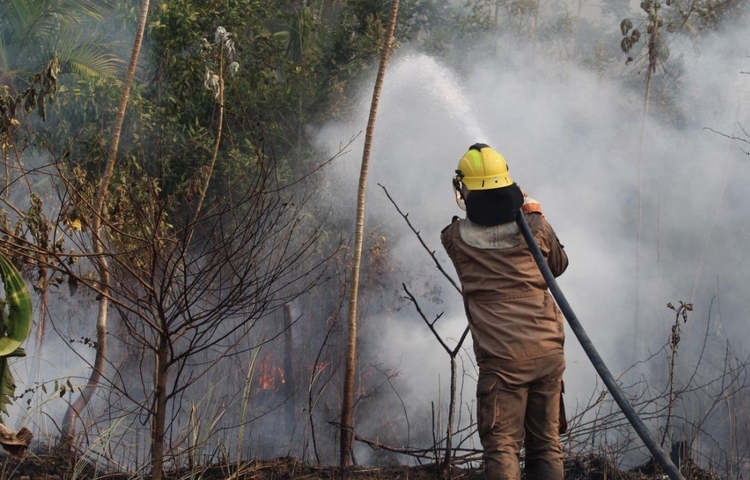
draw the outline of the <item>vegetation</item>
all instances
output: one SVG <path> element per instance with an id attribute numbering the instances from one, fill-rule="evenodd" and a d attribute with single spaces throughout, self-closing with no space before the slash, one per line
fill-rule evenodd
<path id="1" fill-rule="evenodd" d="M 6 291 L 22 287 L 9 279 L 23 276 L 35 303 L 33 327 L 28 302 L 10 307 L 0 348 L 0 410 L 33 423 L 35 438 L 64 447 L 69 478 L 112 472 L 153 479 L 177 473 L 198 477 L 211 466 L 234 472 L 252 471 L 254 459 L 293 455 L 308 463 L 356 463 L 353 442 L 374 447 L 370 463 L 380 465 L 410 462 L 439 465 L 439 474 L 449 478 L 457 468 L 475 467 L 480 453 L 474 448 L 471 392 L 462 390 L 474 367 L 461 339 L 451 343 L 440 336 L 439 312 L 431 322 L 420 301 L 439 305 L 450 298 L 418 273 L 401 270 L 394 249 L 396 226 L 365 224 L 363 191 L 357 218 L 338 209 L 345 196 L 327 183 L 330 170 L 341 168 L 340 157 L 358 145 L 355 134 L 332 153 L 321 150 L 314 132 L 327 122 L 348 122 L 358 117 L 360 91 L 389 85 L 385 67 L 392 38 L 394 51 L 427 53 L 460 74 L 521 49 L 538 73 L 579 67 L 645 101 L 622 114 L 645 120 L 680 128 L 690 116 L 680 99 L 685 59 L 671 54 L 671 42 L 684 41 L 697 49 L 719 31 L 736 29 L 750 18 L 748 0 L 646 1 L 635 12 L 621 2 L 605 0 L 593 16 L 586 1 L 470 0 L 462 1 L 402 0 L 398 3 L 363 0 L 231 0 L 221 1 L 6 0 L 0 3 L 0 260 Z M 701 353 L 690 373 L 681 372 L 678 351 L 688 333 L 684 321 L 696 300 L 677 306 L 672 336 L 652 359 L 656 378 L 628 385 L 638 406 L 659 434 L 665 448 L 698 439 L 721 452 L 721 443 L 704 428 L 722 414 L 736 449 L 714 455 L 693 451 L 690 461 L 734 479 L 745 474 L 750 439 L 740 435 L 750 420 L 735 413 L 745 411 L 747 358 L 728 341 L 717 373 Z M 450 359 L 450 398 L 430 402 L 429 415 L 412 420 L 396 381 L 397 367 L 375 340 L 365 338 L 359 349 L 346 348 L 354 336 L 378 330 L 366 316 L 389 316 L 414 306 Z M 637 449 L 627 426 L 605 394 L 597 394 L 576 409 L 565 444 L 571 453 L 616 464 Z M 16 392 L 6 357 L 28 353 L 24 390 Z M 373 438 L 365 438 L 357 428 L 369 415 L 384 418 Z M 368 126 L 363 175 L 377 131 Z M 5 465 L 17 473 L 23 464 L 12 458 Z M 433 261 L 440 270 L 440 260 L 420 236 Z M 724 135 L 747 144 L 747 133 Z M 19 349 L 31 329 L 33 341 Z M 418 238 L 416 226 L 398 209 Z"/>

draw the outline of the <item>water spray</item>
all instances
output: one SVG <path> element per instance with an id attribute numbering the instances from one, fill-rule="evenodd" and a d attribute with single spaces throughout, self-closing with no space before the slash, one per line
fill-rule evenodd
<path id="1" fill-rule="evenodd" d="M 607 387 L 610 393 L 628 420 L 653 456 L 665 471 L 671 480 L 685 480 L 675 465 L 649 434 L 647 428 L 628 401 L 577 318 L 558 285 L 554 276 L 550 270 L 543 255 L 535 241 L 523 213 L 519 213 L 515 219 L 525 240 L 529 246 L 536 263 L 544 278 L 550 291 L 567 320 L 570 326 L 597 372 Z"/>

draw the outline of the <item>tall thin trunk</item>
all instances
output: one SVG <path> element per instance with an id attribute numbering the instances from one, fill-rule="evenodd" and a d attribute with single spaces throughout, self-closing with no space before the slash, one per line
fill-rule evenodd
<path id="1" fill-rule="evenodd" d="M 348 339 L 342 403 L 340 450 L 340 465 L 341 469 L 349 465 L 353 439 L 352 410 L 356 363 L 357 335 L 357 303 L 359 288 L 359 277 L 361 262 L 364 231 L 366 186 L 370 154 L 379 99 L 389 55 L 393 42 L 399 4 L 399 0 L 393 0 L 389 28 L 385 39 L 379 68 L 376 79 L 366 131 L 363 155 L 359 180 L 356 219 L 356 226 L 348 318 Z"/>
<path id="2" fill-rule="evenodd" d="M 108 299 L 110 282 L 110 277 L 107 260 L 105 256 L 104 238 L 105 234 L 102 225 L 102 216 L 110 182 L 114 171 L 122 128 L 144 34 L 149 5 L 149 0 L 143 0 L 139 18 L 138 28 L 135 38 L 128 70 L 123 86 L 123 90 L 113 130 L 113 135 L 103 176 L 98 187 L 91 220 L 91 231 L 93 244 L 94 260 L 99 277 L 101 294 L 96 329 L 97 343 L 94 364 L 87 384 L 81 394 L 68 408 L 63 418 L 62 427 L 63 440 L 71 447 L 75 431 L 75 423 L 97 389 L 105 365 L 107 340 Z"/>
<path id="3" fill-rule="evenodd" d="M 223 65 L 223 44 L 219 46 L 220 50 L 219 59 L 219 85 L 218 96 L 219 110 L 217 131 L 211 160 L 202 185 L 196 208 L 194 213 L 193 222 L 195 224 L 200 216 L 202 205 L 205 200 L 210 183 L 217 160 L 220 146 L 223 127 L 224 105 L 224 88 Z M 193 227 L 186 243 L 189 244 L 195 230 Z"/>
<path id="4" fill-rule="evenodd" d="M 658 15 L 654 11 L 653 16 L 654 27 L 649 37 L 648 47 L 648 67 L 647 72 L 640 147 L 637 166 L 638 198 L 638 208 L 636 254 L 636 270 L 635 275 L 636 287 L 635 310 L 636 324 L 634 346 L 637 358 L 639 355 L 643 340 L 641 336 L 644 332 L 641 323 L 640 307 L 640 282 L 642 258 L 643 204 L 643 159 L 645 152 L 645 145 L 650 102 L 651 87 L 653 74 L 655 73 L 658 59 Z"/>
<path id="5" fill-rule="evenodd" d="M 737 131 L 739 127 L 739 102 L 735 114 L 734 129 L 731 136 L 731 140 L 727 146 L 728 147 L 722 178 L 721 189 L 718 201 L 716 202 L 712 219 L 709 225 L 705 230 L 703 236 L 702 243 L 690 295 L 688 299 L 688 303 L 694 302 L 698 284 L 706 257 L 712 233 L 715 228 L 723 207 L 723 202 L 726 195 L 728 182 L 732 171 L 731 167 L 732 161 L 732 153 L 736 147 Z"/>
<path id="6" fill-rule="evenodd" d="M 166 422 L 167 393 L 168 385 L 168 372 L 169 340 L 167 336 L 167 326 L 164 324 L 164 330 L 159 333 L 159 342 L 156 359 L 155 372 L 156 372 L 153 411 L 152 429 L 151 462 L 151 480 L 161 480 L 163 475 L 164 455 L 164 442 Z"/>
<path id="7" fill-rule="evenodd" d="M 48 274 L 46 266 L 39 269 L 39 277 L 40 279 L 38 287 L 39 291 L 39 307 L 37 315 L 38 321 L 37 333 L 35 341 L 35 352 L 41 352 L 46 330 L 46 319 L 48 307 L 48 291 L 47 276 Z M 40 362 L 36 361 L 33 371 L 35 382 L 40 380 L 39 376 L 41 367 Z"/>
<path id="8" fill-rule="evenodd" d="M 291 439 L 294 432 L 296 417 L 296 403 L 293 397 L 296 390 L 296 378 L 294 374 L 293 357 L 292 314 L 292 304 L 286 304 L 283 311 L 284 329 L 284 373 L 283 396 L 285 400 L 285 430 L 287 438 Z"/>
<path id="9" fill-rule="evenodd" d="M 166 417 L 168 395 L 169 357 L 170 350 L 169 346 L 170 338 L 169 324 L 164 323 L 159 334 L 159 342 L 157 352 L 157 361 L 154 368 L 155 386 L 151 440 L 151 452 L 152 456 L 151 479 L 156 480 L 162 480 L 164 462 Z M 193 223 L 190 227 L 185 245 L 189 247 L 194 234 L 213 174 L 218 157 L 223 129 L 224 103 L 224 85 L 223 68 L 224 60 L 223 51 L 224 45 L 221 41 L 219 57 L 219 81 L 218 98 L 219 110 L 217 131 L 212 156 L 203 180 L 195 209 L 193 215 Z"/>
<path id="10" fill-rule="evenodd" d="M 578 47 L 580 36 L 580 32 L 581 16 L 584 0 L 578 0 L 576 18 L 576 25 L 574 39 L 574 43 L 572 56 L 575 60 L 578 52 Z"/>
<path id="11" fill-rule="evenodd" d="M 452 441 L 455 419 L 457 384 L 457 366 L 456 355 L 451 351 L 451 378 L 450 387 L 449 408 L 447 422 L 445 456 L 443 468 L 444 470 L 444 478 L 449 479 L 452 477 L 451 465 L 452 459 Z M 458 353 L 458 347 L 455 352 Z"/>
<path id="12" fill-rule="evenodd" d="M 539 0 L 536 0 L 532 14 L 531 18 L 530 33 L 532 41 L 532 65 L 534 62 L 536 57 L 537 47 L 538 49 L 537 42 L 538 37 L 537 33 L 538 31 L 539 13 L 540 9 Z"/>
<path id="13" fill-rule="evenodd" d="M 3 198 L 7 199 L 9 195 L 10 188 L 9 188 L 11 180 L 10 174 L 9 159 L 9 152 L 11 137 L 10 131 L 7 131 L 4 138 L 0 141 L 0 149 L 2 152 L 2 156 L 4 167 L 5 178 L 5 182 L 3 188 Z"/>

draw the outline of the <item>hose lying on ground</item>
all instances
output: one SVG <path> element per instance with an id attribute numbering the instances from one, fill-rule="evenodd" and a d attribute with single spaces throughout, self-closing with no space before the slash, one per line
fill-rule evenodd
<path id="1" fill-rule="evenodd" d="M 543 255 L 535 241 L 523 213 L 519 213 L 516 220 L 552 295 L 566 318 L 570 326 L 597 372 L 607 387 L 610 393 L 624 414 L 653 456 L 663 468 L 671 480 L 685 480 L 674 464 L 660 447 L 650 436 L 644 424 L 628 401 L 577 318 L 558 285 Z"/>

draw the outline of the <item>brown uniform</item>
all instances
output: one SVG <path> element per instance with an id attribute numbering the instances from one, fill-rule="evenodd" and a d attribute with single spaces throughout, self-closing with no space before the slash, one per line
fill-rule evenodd
<path id="1" fill-rule="evenodd" d="M 484 450 L 485 467 L 489 480 L 520 480 L 519 455 L 522 444 L 526 451 L 526 479 L 531 480 L 563 480 L 562 451 L 559 443 L 560 411 L 562 380 L 565 363 L 563 355 L 564 331 L 563 319 L 516 223 L 512 222 L 489 227 L 477 225 L 466 219 L 455 219 L 442 233 L 441 241 L 453 263 L 461 282 L 480 375 L 477 390 L 477 409 L 479 434 Z M 524 213 L 530 228 L 554 275 L 559 276 L 567 267 L 568 259 L 551 226 L 540 213 Z"/>

